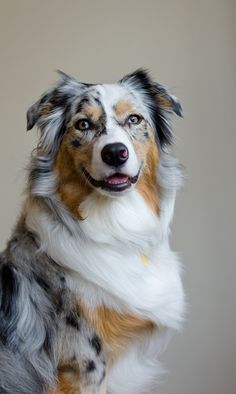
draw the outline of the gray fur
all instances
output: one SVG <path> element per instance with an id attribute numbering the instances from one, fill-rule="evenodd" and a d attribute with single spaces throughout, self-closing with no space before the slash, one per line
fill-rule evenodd
<path id="1" fill-rule="evenodd" d="M 40 377 L 32 367 L 26 358 L 19 354 L 13 352 L 4 346 L 0 345 L 0 394 L 30 394 L 34 393 L 37 394 L 41 394 L 45 393 L 45 386 L 43 381 Z"/>
<path id="2" fill-rule="evenodd" d="M 15 393 L 28 394 L 33 392 L 40 394 L 46 392 L 47 388 L 55 384 L 58 363 L 67 363 L 74 357 L 79 367 L 82 385 L 99 385 L 104 375 L 104 356 L 102 350 L 99 356 L 91 344 L 91 340 L 95 334 L 92 329 L 88 327 L 82 316 L 74 311 L 78 309 L 75 297 L 68 288 L 66 282 L 66 273 L 52 260 L 38 249 L 37 240 L 26 228 L 23 219 L 18 225 L 5 251 L 0 257 L 0 276 L 1 280 L 0 303 L 0 393 L 11 394 Z M 93 371 L 87 371 L 86 366 L 92 361 L 95 367 Z"/>
<path id="3" fill-rule="evenodd" d="M 162 197 L 171 197 L 173 193 L 180 189 L 184 181 L 182 165 L 178 161 L 171 153 L 166 150 L 162 150 L 160 156 L 160 162 L 158 170 L 158 178 L 159 184 L 161 188 L 162 193 Z"/>

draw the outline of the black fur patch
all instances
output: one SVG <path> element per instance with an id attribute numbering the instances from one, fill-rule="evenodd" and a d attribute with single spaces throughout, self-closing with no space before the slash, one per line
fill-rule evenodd
<path id="1" fill-rule="evenodd" d="M 61 273 L 59 277 L 61 282 L 61 283 L 65 284 L 66 280 L 64 275 L 62 274 Z"/>
<path id="2" fill-rule="evenodd" d="M 7 335 L 6 331 L 1 328 L 1 324 L 0 327 L 0 343 L 1 343 L 5 346 L 7 343 Z M 1 312 L 0 315 L 1 317 Z"/>
<path id="3" fill-rule="evenodd" d="M 95 335 L 90 339 L 90 343 L 91 345 L 95 350 L 98 356 L 101 353 L 102 347 L 101 341 L 97 335 Z"/>
<path id="4" fill-rule="evenodd" d="M 71 141 L 71 145 L 76 148 L 79 148 L 81 146 L 81 142 L 80 144 L 79 140 L 76 139 Z"/>
<path id="5" fill-rule="evenodd" d="M 43 350 L 49 355 L 51 354 L 52 350 L 52 338 L 49 332 L 49 328 L 48 330 L 47 328 L 44 341 L 43 346 Z"/>
<path id="6" fill-rule="evenodd" d="M 97 104 L 101 106 L 102 105 L 101 100 L 97 97 L 94 98 L 94 99 Z"/>
<path id="7" fill-rule="evenodd" d="M 88 361 L 86 368 L 87 373 L 88 372 L 91 372 L 95 370 L 96 368 L 95 362 L 93 360 L 89 360 L 91 361 Z"/>
<path id="8" fill-rule="evenodd" d="M 77 330 L 81 329 L 80 328 L 79 319 L 79 315 L 77 313 L 71 312 L 66 316 L 66 324 L 76 329 Z"/>
<path id="9" fill-rule="evenodd" d="M 56 313 L 59 314 L 63 309 L 63 297 L 61 293 L 57 294 L 56 294 L 54 302 L 56 309 Z"/>
<path id="10" fill-rule="evenodd" d="M 41 277 L 35 274 L 34 277 L 36 281 L 42 289 L 46 292 L 48 292 L 48 291 L 50 288 L 49 284 Z"/>
<path id="11" fill-rule="evenodd" d="M 6 264 L 2 266 L 1 275 L 1 285 L 2 289 L 1 293 L 1 299 L 0 308 L 3 313 L 7 316 L 9 317 L 12 313 L 13 307 L 15 303 L 14 301 L 16 298 L 18 290 L 18 283 L 15 272 L 14 271 L 10 264 Z"/>
<path id="12" fill-rule="evenodd" d="M 82 112 L 84 108 L 90 101 L 88 97 L 86 96 L 84 96 L 79 102 L 76 109 L 76 113 L 78 113 Z"/>
<path id="13" fill-rule="evenodd" d="M 55 89 L 52 94 L 49 101 L 53 108 L 60 107 L 62 108 L 68 105 L 69 98 L 70 100 L 72 95 L 64 92 L 62 93 L 59 89 Z"/>

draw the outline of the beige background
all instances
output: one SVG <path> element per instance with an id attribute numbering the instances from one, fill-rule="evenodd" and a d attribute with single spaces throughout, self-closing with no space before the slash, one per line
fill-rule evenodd
<path id="1" fill-rule="evenodd" d="M 1 194 L 0 217 L 0 243 L 2 248 L 18 215 L 24 182 L 24 167 L 36 140 L 36 132 L 25 133 L 25 113 L 27 108 L 56 77 L 54 70 L 58 68 L 73 75 L 82 81 L 95 82 L 113 82 L 124 74 L 142 66 L 149 68 L 156 79 L 171 88 L 172 92 L 179 96 L 184 106 L 185 119 L 176 121 L 177 154 L 187 171 L 187 183 L 184 191 L 179 195 L 173 229 L 173 245 L 181 254 L 185 269 L 185 284 L 189 305 L 189 312 L 183 333 L 174 339 L 163 359 L 169 370 L 165 383 L 160 387 L 159 394 L 236 394 L 236 268 L 235 244 L 236 160 L 236 76 L 236 5 L 235 1 L 219 0 L 189 0 L 71 1 L 1 0 L 0 5 L 0 45 L 1 62 L 0 85 L 1 136 L 0 143 L 0 176 Z"/>

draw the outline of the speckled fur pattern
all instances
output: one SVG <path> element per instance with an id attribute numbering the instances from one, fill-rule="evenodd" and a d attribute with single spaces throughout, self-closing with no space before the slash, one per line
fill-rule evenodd
<path id="1" fill-rule="evenodd" d="M 76 362 L 81 388 L 90 390 L 94 386 L 94 393 L 99 392 L 99 387 L 105 375 L 105 359 L 100 341 L 96 334 L 87 324 L 80 312 L 74 295 L 67 286 L 67 273 L 44 253 L 40 252 L 35 236 L 27 229 L 23 219 L 18 225 L 12 238 L 9 242 L 6 251 L 0 255 L 0 282 L 1 286 L 0 295 L 1 304 L 0 317 L 0 392 L 10 394 L 46 393 L 49 386 L 55 386 L 58 366 L 62 371 L 65 365 Z"/>
<path id="2" fill-rule="evenodd" d="M 176 193 L 182 182 L 180 166 L 169 150 L 173 139 L 171 127 L 171 117 L 173 113 L 181 116 L 181 106 L 177 98 L 169 93 L 163 86 L 152 81 L 146 71 L 138 70 L 112 85 L 93 85 L 81 83 L 61 72 L 59 82 L 42 95 L 27 112 L 27 130 L 37 126 L 40 131 L 38 147 L 33 151 L 29 166 L 26 198 L 20 218 L 5 249 L 0 255 L 0 394 L 138 394 L 149 393 L 155 387 L 159 369 L 157 357 L 167 344 L 170 332 L 180 327 L 183 319 L 184 303 L 180 264 L 175 254 L 170 250 L 168 240 Z M 121 171 L 135 181 L 128 192 L 122 192 L 120 197 L 94 186 L 111 175 L 113 170 L 101 161 L 101 152 L 104 145 L 116 141 L 127 145 L 129 152 L 129 158 Z M 81 132 L 76 126 L 85 113 L 94 126 L 90 132 Z M 135 127 L 128 125 L 127 118 L 133 111 L 142 114 L 140 124 Z M 141 252 L 148 256 L 150 263 L 146 268 L 140 261 Z M 84 164 L 90 173 L 86 180 L 83 169 Z M 122 354 L 115 350 L 122 348 Z M 121 347 L 122 336 L 125 340 Z M 91 183 L 92 177 L 97 178 Z"/>

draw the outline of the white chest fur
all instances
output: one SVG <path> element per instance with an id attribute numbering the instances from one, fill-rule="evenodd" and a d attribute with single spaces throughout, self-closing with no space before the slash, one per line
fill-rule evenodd
<path id="1" fill-rule="evenodd" d="M 94 193 L 85 200 L 82 207 L 87 218 L 78 224 L 78 230 L 72 235 L 63 224 L 55 220 L 36 206 L 31 208 L 27 217 L 27 225 L 39 235 L 41 242 L 41 248 L 45 251 L 56 261 L 71 270 L 71 285 L 91 307 L 95 307 L 102 302 L 119 310 L 128 310 L 150 319 L 160 325 L 172 328 L 178 328 L 182 318 L 183 306 L 183 292 L 180 277 L 179 264 L 175 254 L 169 249 L 167 221 L 165 216 L 164 220 L 158 218 L 152 213 L 139 193 L 133 191 L 117 199 L 105 198 Z M 148 260 L 148 264 L 144 264 L 141 258 L 141 254 L 145 255 Z"/>

